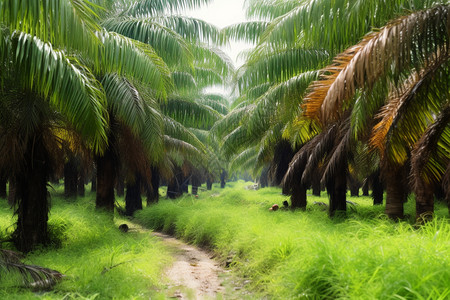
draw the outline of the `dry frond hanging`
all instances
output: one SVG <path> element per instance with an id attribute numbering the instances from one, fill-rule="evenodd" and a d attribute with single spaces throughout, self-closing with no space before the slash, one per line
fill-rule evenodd
<path id="1" fill-rule="evenodd" d="M 379 31 L 370 33 L 364 37 L 362 41 L 336 57 L 333 64 L 324 69 L 324 74 L 321 79 L 313 84 L 309 93 L 305 98 L 304 108 L 305 115 L 309 118 L 316 119 L 325 125 L 338 119 L 341 115 L 344 102 L 350 100 L 354 95 L 357 89 L 362 88 L 371 89 L 377 80 L 382 76 L 386 76 L 389 71 L 398 74 L 413 65 L 426 61 L 432 51 L 447 51 L 448 45 L 448 34 L 450 26 L 449 17 L 450 6 L 437 6 L 430 9 L 413 13 L 393 21 Z M 423 38 L 430 36 L 435 38 Z"/>

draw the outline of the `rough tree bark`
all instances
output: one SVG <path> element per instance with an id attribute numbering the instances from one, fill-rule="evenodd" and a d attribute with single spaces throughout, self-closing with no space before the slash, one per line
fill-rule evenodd
<path id="1" fill-rule="evenodd" d="M 268 179 L 269 167 L 264 167 L 261 172 L 260 179 L 260 187 L 263 188 L 268 187 L 269 184 Z"/>
<path id="2" fill-rule="evenodd" d="M 221 183 L 220 187 L 223 188 L 225 188 L 226 182 L 227 172 L 224 170 L 222 170 L 221 177 Z"/>
<path id="3" fill-rule="evenodd" d="M 141 177 L 138 173 L 137 175 L 136 173 L 135 180 L 127 180 L 126 186 L 125 207 L 125 214 L 128 216 L 132 216 L 136 210 L 142 210 L 141 186 Z"/>
<path id="4" fill-rule="evenodd" d="M 359 190 L 361 186 L 361 185 L 358 179 L 355 178 L 351 175 L 349 175 L 348 178 L 348 183 L 350 191 L 351 196 L 354 197 L 359 197 Z"/>
<path id="5" fill-rule="evenodd" d="M 212 180 L 209 175 L 207 178 L 206 184 L 207 190 L 212 190 L 213 181 Z"/>
<path id="6" fill-rule="evenodd" d="M 306 208 L 307 202 L 307 190 L 305 186 L 300 183 L 300 178 L 298 178 L 298 183 L 293 185 L 292 189 L 291 200 L 291 208 L 294 209 L 299 208 L 303 210 L 307 209 Z"/>
<path id="7" fill-rule="evenodd" d="M 17 211 L 17 226 L 13 236 L 13 240 L 16 247 L 19 251 L 28 252 L 32 250 L 39 244 L 47 244 L 49 240 L 47 223 L 49 207 L 48 202 L 47 184 L 50 172 L 50 166 L 49 155 L 45 146 L 41 134 L 37 134 L 28 141 L 25 156 L 25 167 L 15 176 L 16 188 L 16 195 L 18 202 Z"/>
<path id="8" fill-rule="evenodd" d="M 97 156 L 96 159 L 97 173 L 96 208 L 101 209 L 112 212 L 114 211 L 114 204 L 115 200 L 114 189 L 117 173 L 116 167 L 117 163 L 117 158 L 115 153 L 113 149 L 115 144 L 115 140 L 114 136 L 110 134 L 109 140 L 109 144 L 107 148 L 102 156 Z"/>
<path id="9" fill-rule="evenodd" d="M 17 199 L 16 194 L 16 182 L 15 178 L 11 177 L 9 180 L 8 195 L 8 203 L 12 208 L 15 204 Z"/>
<path id="10" fill-rule="evenodd" d="M 158 167 L 153 167 L 152 165 L 151 170 L 151 180 L 149 185 L 148 183 L 147 192 L 147 205 L 152 205 L 150 204 L 158 203 L 159 199 L 160 176 Z"/>
<path id="11" fill-rule="evenodd" d="M 316 172 L 313 172 L 311 180 L 312 192 L 313 195 L 316 196 L 320 197 L 321 193 L 321 181 L 320 183 L 321 178 L 320 177 L 321 173 L 317 170 Z"/>
<path id="12" fill-rule="evenodd" d="M 184 181 L 184 177 L 180 168 L 176 168 L 174 171 L 175 175 L 172 178 L 168 183 L 167 188 L 167 197 L 171 199 L 175 199 L 181 196 L 183 192 L 182 186 Z"/>
<path id="13" fill-rule="evenodd" d="M 385 172 L 386 184 L 386 213 L 389 218 L 396 220 L 404 218 L 404 204 L 407 199 L 407 186 L 406 188 L 404 167 L 393 167 Z"/>
<path id="14" fill-rule="evenodd" d="M 79 173 L 78 180 L 78 196 L 84 197 L 85 195 L 85 184 L 86 178 L 85 174 L 83 170 L 82 169 Z"/>
<path id="15" fill-rule="evenodd" d="M 347 171 L 348 173 L 346 161 L 342 161 L 336 169 L 337 170 L 335 175 L 327 181 L 327 189 L 329 196 L 330 201 L 329 210 L 329 216 L 332 217 L 336 214 L 337 211 L 344 212 L 346 211 L 346 203 L 347 181 Z"/>
<path id="16" fill-rule="evenodd" d="M 2 198 L 6 199 L 7 197 L 7 176 L 6 176 L 0 172 L 0 198 Z"/>
<path id="17" fill-rule="evenodd" d="M 66 198 L 76 198 L 77 194 L 78 182 L 78 172 L 76 160 L 74 156 L 73 155 L 69 155 L 68 161 L 64 164 L 64 194 Z"/>
<path id="18" fill-rule="evenodd" d="M 121 170 L 118 170 L 117 174 L 116 183 L 116 195 L 119 197 L 123 197 L 125 193 L 125 181 Z"/>
<path id="19" fill-rule="evenodd" d="M 370 179 L 366 178 L 363 183 L 362 188 L 362 195 L 365 196 L 369 196 L 369 180 Z"/>
<path id="20" fill-rule="evenodd" d="M 198 193 L 198 189 L 200 185 L 201 187 L 201 179 L 197 172 L 193 172 L 192 174 L 191 181 L 191 185 L 192 185 L 191 189 L 192 195 L 197 195 Z"/>
<path id="21" fill-rule="evenodd" d="M 384 190 L 382 181 L 381 180 L 380 170 L 378 170 L 371 176 L 372 188 L 372 192 L 373 204 L 375 205 L 379 205 L 383 204 L 383 194 Z"/>

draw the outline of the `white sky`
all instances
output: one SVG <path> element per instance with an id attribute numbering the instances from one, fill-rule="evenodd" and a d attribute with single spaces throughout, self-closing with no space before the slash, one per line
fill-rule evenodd
<path id="1" fill-rule="evenodd" d="M 230 25 L 246 21 L 244 6 L 244 0 L 214 0 L 211 4 L 203 6 L 202 8 L 186 12 L 186 15 L 201 19 L 218 27 L 223 28 Z M 242 42 L 235 42 L 231 41 L 229 46 L 221 49 L 232 59 L 236 68 L 238 68 L 245 62 L 241 59 L 238 59 L 238 56 L 241 51 L 246 50 L 252 47 L 250 44 Z M 213 88 L 208 88 L 206 92 L 219 93 L 226 95 L 232 92 L 222 87 L 215 87 Z"/>
<path id="2" fill-rule="evenodd" d="M 204 20 L 220 28 L 223 28 L 230 25 L 243 22 L 246 20 L 244 6 L 244 0 L 214 0 L 211 4 L 203 6 L 203 7 L 186 13 L 189 15 Z M 241 42 L 231 42 L 229 47 L 221 49 L 228 54 L 233 61 L 236 67 L 242 66 L 243 61 L 236 58 L 241 51 L 251 47 L 249 44 Z"/>

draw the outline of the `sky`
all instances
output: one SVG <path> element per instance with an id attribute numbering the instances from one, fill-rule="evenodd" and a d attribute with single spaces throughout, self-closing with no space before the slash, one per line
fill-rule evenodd
<path id="1" fill-rule="evenodd" d="M 186 14 L 206 21 L 220 28 L 245 21 L 244 0 L 214 0 L 211 4 L 203 6 L 202 8 L 187 12 Z M 221 50 L 228 54 L 235 64 L 236 68 L 243 64 L 243 61 L 237 59 L 238 54 L 243 50 L 250 48 L 250 45 L 242 42 L 231 42 L 229 46 Z"/>

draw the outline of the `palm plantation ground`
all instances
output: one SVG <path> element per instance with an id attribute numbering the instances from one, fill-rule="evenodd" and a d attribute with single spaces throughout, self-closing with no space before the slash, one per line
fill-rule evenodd
<path id="1" fill-rule="evenodd" d="M 62 186 L 55 186 L 56 191 L 52 192 L 53 206 L 50 221 L 51 234 L 58 242 L 48 248 L 35 251 L 27 256 L 25 263 L 44 266 L 64 272 L 65 278 L 50 290 L 41 291 L 24 288 L 16 275 L 2 276 L 0 292 L 2 299 L 47 299 L 76 298 L 155 299 L 173 296 L 174 292 L 163 273 L 173 260 L 167 247 L 149 234 L 131 230 L 125 234 L 118 229 L 119 224 L 128 223 L 132 229 L 138 223 L 150 229 L 162 231 L 215 253 L 215 260 L 231 273 L 221 279 L 226 287 L 224 299 L 299 298 L 392 299 L 402 297 L 409 299 L 445 299 L 449 296 L 450 264 L 450 229 L 445 205 L 437 204 L 435 220 L 420 228 L 411 226 L 409 222 L 395 223 L 383 216 L 383 206 L 372 206 L 372 198 L 363 196 L 350 198 L 354 205 L 347 218 L 329 219 L 323 206 L 310 203 L 306 211 L 268 210 L 275 203 L 280 204 L 289 197 L 281 195 L 279 187 L 254 190 L 251 182 L 227 182 L 227 187 L 222 189 L 215 183 L 211 191 L 200 191 L 198 198 L 188 194 L 178 200 L 163 199 L 157 204 L 143 209 L 131 223 L 128 219 L 118 216 L 113 221 L 107 215 L 94 212 L 95 194 L 88 192 L 86 197 L 70 202 L 64 199 Z M 3 200 L 0 223 L 4 229 L 13 223 L 7 204 Z M 411 198 L 404 211 L 414 220 L 414 206 Z M 326 201 L 326 197 L 310 196 L 315 202 Z M 122 206 L 124 198 L 118 198 Z"/>
<path id="2" fill-rule="evenodd" d="M 430 262 L 437 261 L 447 268 L 448 216 L 450 209 L 450 128 L 449 75 L 450 7 L 447 1 L 425 0 L 276 0 L 249 0 L 244 3 L 249 21 L 220 29 L 201 20 L 183 16 L 183 11 L 206 5 L 213 0 L 91 0 L 24 1 L 0 0 L 0 62 L 3 66 L 0 79 L 0 197 L 8 197 L 9 210 L 5 204 L 0 246 L 1 279 L 11 273 L 23 275 L 23 279 L 11 279 L 12 286 L 32 286 L 39 282 L 49 288 L 63 277 L 49 264 L 34 266 L 23 264 L 17 251 L 30 255 L 57 255 L 56 247 L 68 248 L 73 242 L 88 247 L 91 235 L 76 241 L 64 235 L 70 226 L 67 214 L 54 224 L 50 187 L 64 181 L 64 198 L 55 201 L 63 206 L 83 207 L 74 219 L 101 219 L 91 234 L 115 230 L 118 214 L 133 217 L 155 230 L 162 230 L 215 250 L 248 284 L 257 296 L 301 298 L 387 298 L 447 298 L 449 291 L 440 284 L 449 274 Z M 237 70 L 220 48 L 232 39 L 253 42 L 254 48 L 243 54 L 246 63 Z M 258 191 L 245 190 L 241 183 L 228 190 L 203 192 L 219 181 L 222 189 L 239 178 L 247 178 Z M 234 89 L 230 97 L 205 92 L 216 84 Z M 285 210 L 267 210 L 275 202 L 286 202 Z M 397 269 L 408 274 L 416 269 L 416 276 L 397 276 Z M 361 193 L 372 200 L 352 200 Z M 266 237 L 279 244 L 280 248 L 265 243 Z M 117 268 L 112 256 L 107 271 Z M 84 198 L 87 183 L 91 183 L 88 199 Z M 102 294 L 100 287 L 85 295 Z M 169 200 L 158 202 L 162 191 Z M 258 245 L 262 252 L 254 252 L 252 245 Z M 301 253 L 300 258 L 291 258 L 291 253 Z M 143 194 L 148 207 L 143 211 Z M 73 285 L 68 293 L 75 298 Z M 105 297 L 113 297 L 114 292 L 106 292 Z"/>

